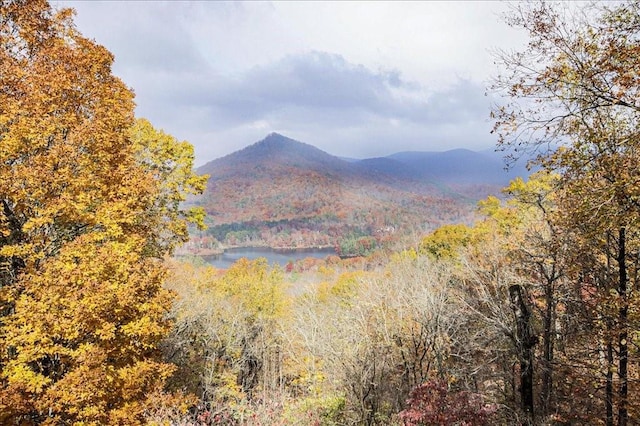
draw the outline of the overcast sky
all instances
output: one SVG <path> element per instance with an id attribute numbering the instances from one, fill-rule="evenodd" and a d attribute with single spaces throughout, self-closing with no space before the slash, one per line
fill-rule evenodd
<path id="1" fill-rule="evenodd" d="M 114 73 L 136 92 L 137 116 L 148 118 L 155 126 L 195 145 L 198 166 L 263 139 L 271 131 L 314 145 L 334 155 L 362 158 L 380 156 L 408 150 L 439 151 L 461 147 L 478 150 L 494 146 L 496 138 L 489 133 L 492 124 L 489 118 L 491 99 L 484 95 L 489 78 L 497 72 L 490 52 L 495 48 L 520 49 L 526 42 L 524 35 L 501 22 L 500 16 L 507 6 L 500 2 L 398 2 L 251 2 L 53 1 L 54 5 L 76 8 L 76 25 L 83 34 L 108 48 L 115 56 Z"/>

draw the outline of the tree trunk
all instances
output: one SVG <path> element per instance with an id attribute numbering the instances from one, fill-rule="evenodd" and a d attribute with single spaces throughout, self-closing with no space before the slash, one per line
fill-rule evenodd
<path id="1" fill-rule="evenodd" d="M 620 299 L 618 326 L 620 331 L 618 340 L 619 348 L 619 366 L 618 370 L 619 382 L 619 397 L 618 420 L 618 426 L 626 426 L 628 422 L 628 410 L 627 406 L 628 390 L 628 329 L 628 307 L 626 255 L 626 232 L 624 227 L 619 228 L 618 255 L 619 279 L 618 292 Z"/>
<path id="2" fill-rule="evenodd" d="M 520 383 L 521 407 L 528 418 L 526 424 L 533 424 L 534 416 L 533 370 L 533 347 L 535 346 L 536 340 L 533 335 L 530 320 L 530 312 L 526 304 L 522 294 L 522 288 L 518 285 L 512 285 L 509 289 L 510 298 L 516 321 L 516 342 L 518 355 L 520 366 Z"/>
<path id="3" fill-rule="evenodd" d="M 552 277 L 547 280 L 545 291 L 545 310 L 543 320 L 543 325 L 544 329 L 543 336 L 543 357 L 542 384 L 542 394 L 541 398 L 542 406 L 542 415 L 545 416 L 551 412 L 551 400 L 553 392 L 553 366 L 554 350 L 555 328 L 555 302 L 553 285 L 554 275 L 552 272 Z"/>
<path id="4" fill-rule="evenodd" d="M 614 363 L 613 344 L 611 340 L 607 337 L 606 352 L 607 367 L 606 380 L 605 395 L 606 417 L 606 426 L 614 426 L 613 407 L 613 373 Z"/>

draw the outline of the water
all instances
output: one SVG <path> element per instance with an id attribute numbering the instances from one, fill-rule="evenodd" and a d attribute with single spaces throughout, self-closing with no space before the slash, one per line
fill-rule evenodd
<path id="1" fill-rule="evenodd" d="M 266 258 L 271 265 L 277 264 L 284 268 L 290 260 L 294 262 L 309 257 L 319 258 L 323 259 L 328 256 L 336 254 L 334 248 L 306 249 L 302 249 L 280 250 L 268 248 L 242 247 L 244 248 L 236 248 L 225 250 L 223 254 L 208 256 L 204 259 L 211 265 L 220 269 L 227 269 L 238 260 L 242 258 L 246 258 L 252 260 L 259 258 Z"/>

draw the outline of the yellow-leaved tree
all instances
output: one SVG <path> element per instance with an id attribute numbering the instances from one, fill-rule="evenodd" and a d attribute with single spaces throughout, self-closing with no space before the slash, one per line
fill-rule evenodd
<path id="1" fill-rule="evenodd" d="M 55 10 L 44 0 L 12 0 L 0 2 L 0 424 L 143 424 L 146 412 L 156 404 L 174 367 L 161 361 L 158 345 L 170 328 L 166 315 L 171 303 L 171 294 L 161 286 L 166 273 L 162 258 L 187 237 L 186 222 L 202 222 L 202 212 L 181 210 L 180 203 L 189 194 L 203 191 L 205 178 L 193 175 L 193 148 L 155 129 L 145 120 L 134 121 L 133 93 L 111 73 L 113 57 L 105 48 L 83 37 L 73 26 L 71 9 Z"/>

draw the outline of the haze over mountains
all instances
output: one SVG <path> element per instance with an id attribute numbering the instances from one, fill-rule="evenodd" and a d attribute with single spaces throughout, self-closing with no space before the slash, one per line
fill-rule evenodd
<path id="1" fill-rule="evenodd" d="M 400 190 L 421 193 L 431 193 L 440 191 L 449 195 L 457 193 L 475 200 L 485 197 L 488 192 L 497 192 L 517 176 L 526 176 L 528 173 L 523 162 L 506 171 L 501 154 L 491 151 L 477 152 L 465 149 L 456 149 L 443 152 L 400 152 L 385 157 L 362 159 L 349 159 L 336 157 L 311 145 L 291 139 L 277 133 L 271 133 L 264 139 L 224 157 L 212 161 L 199 168 L 197 172 L 210 174 L 213 185 L 219 185 L 226 179 L 278 177 L 277 171 L 296 172 L 314 172 L 341 182 L 370 183 L 390 186 Z"/>
<path id="2" fill-rule="evenodd" d="M 248 240 L 237 244 L 249 244 L 293 246 L 332 245 L 336 238 L 352 233 L 372 236 L 384 229 L 405 232 L 424 232 L 446 223 L 468 222 L 472 219 L 477 201 L 491 193 L 497 194 L 520 170 L 505 171 L 502 160 L 497 154 L 475 152 L 461 149 L 444 152 L 402 152 L 385 157 L 358 160 L 339 158 L 314 147 L 272 132 L 266 138 L 243 149 L 208 163 L 198 169 L 198 173 L 210 175 L 206 194 L 192 202 L 204 207 L 207 213 L 210 230 L 220 242 L 229 238 L 230 233 Z"/>

